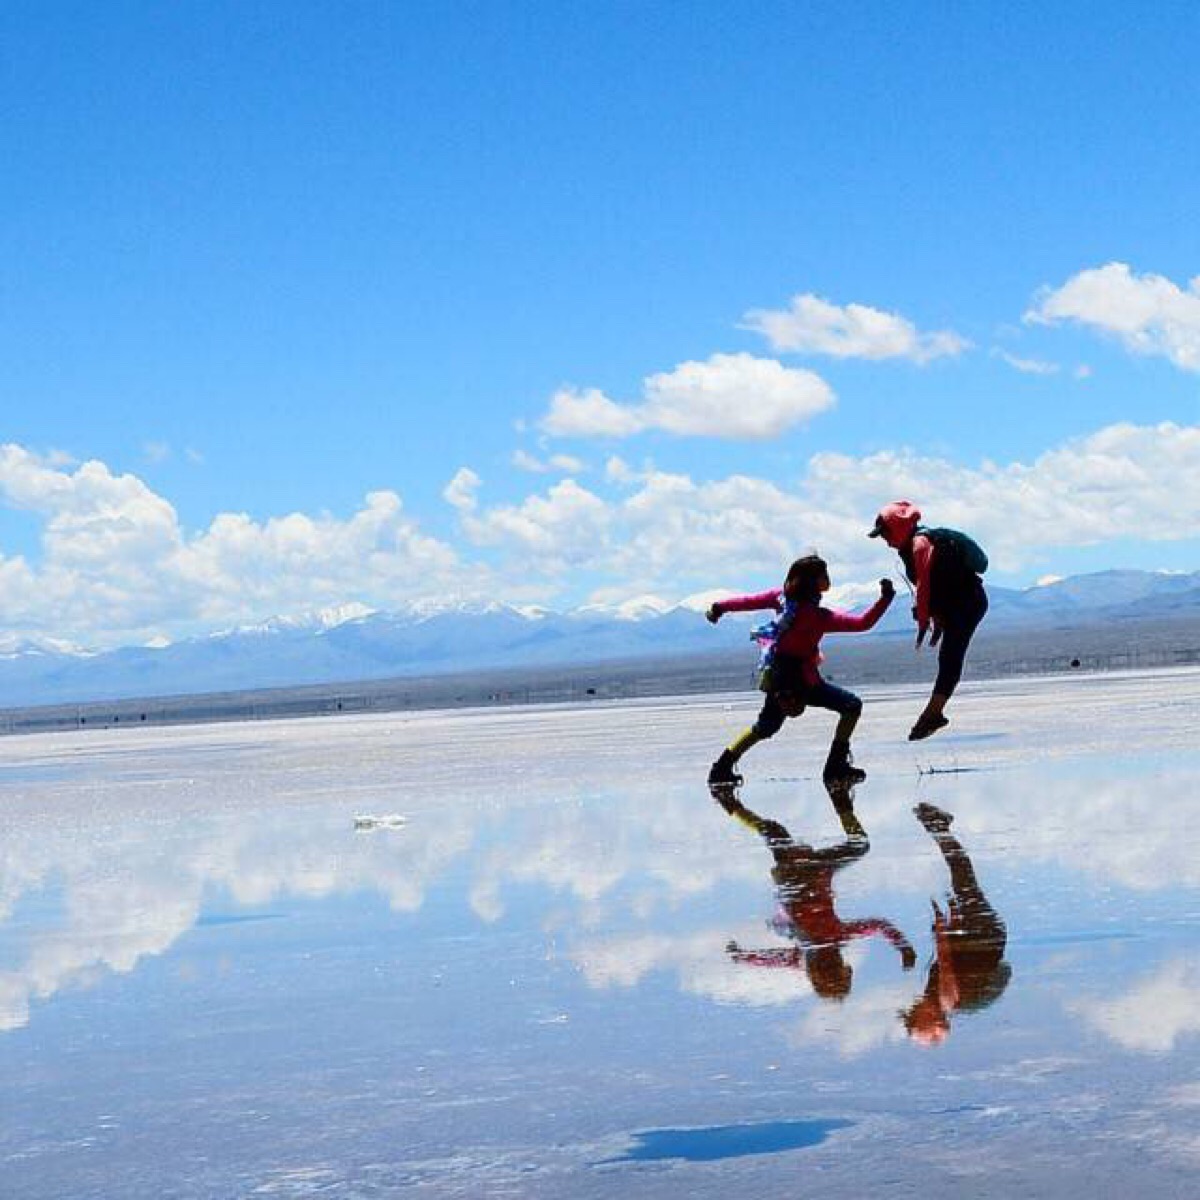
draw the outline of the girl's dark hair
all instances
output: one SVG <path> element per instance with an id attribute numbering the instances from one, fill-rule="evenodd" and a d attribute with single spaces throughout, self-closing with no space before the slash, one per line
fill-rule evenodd
<path id="1" fill-rule="evenodd" d="M 784 595 L 788 600 L 815 601 L 820 597 L 819 581 L 828 573 L 828 565 L 819 555 L 811 554 L 795 560 L 788 570 L 784 585 Z"/>

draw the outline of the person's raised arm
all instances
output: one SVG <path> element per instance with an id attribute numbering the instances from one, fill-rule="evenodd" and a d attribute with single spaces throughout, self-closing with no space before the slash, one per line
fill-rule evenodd
<path id="1" fill-rule="evenodd" d="M 860 614 L 855 614 L 833 609 L 821 609 L 822 617 L 825 632 L 866 632 L 875 626 L 887 610 L 895 596 L 895 588 L 890 579 L 884 578 L 880 580 L 880 596 L 871 607 Z"/>
<path id="2" fill-rule="evenodd" d="M 782 607 L 782 589 L 772 589 L 761 593 L 731 597 L 711 604 L 706 612 L 706 617 L 711 623 L 715 623 L 728 612 L 753 611 L 768 609 L 779 611 Z"/>
<path id="3" fill-rule="evenodd" d="M 912 945 L 899 929 L 886 919 L 880 918 L 873 918 L 845 922 L 843 927 L 848 937 L 860 937 L 880 933 L 900 954 L 903 968 L 908 971 L 915 965 L 916 955 Z"/>

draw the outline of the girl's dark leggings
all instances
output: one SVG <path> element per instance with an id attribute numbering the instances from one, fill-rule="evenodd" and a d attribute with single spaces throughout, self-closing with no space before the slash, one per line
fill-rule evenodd
<path id="1" fill-rule="evenodd" d="M 821 679 L 818 685 L 795 688 L 792 693 L 801 701 L 804 708 L 815 707 L 831 710 L 841 715 L 858 714 L 862 709 L 862 703 L 858 696 Z M 785 722 L 786 715 L 775 693 L 769 693 L 766 698 L 753 729 L 760 740 L 768 739 L 778 732 Z"/>
<path id="2" fill-rule="evenodd" d="M 935 694 L 947 697 L 951 696 L 961 679 L 966 654 L 972 637 L 988 610 L 987 594 L 980 588 L 977 593 L 964 598 L 962 605 L 951 610 L 941 622 L 942 635 L 939 647 L 938 672 L 933 690 Z"/>

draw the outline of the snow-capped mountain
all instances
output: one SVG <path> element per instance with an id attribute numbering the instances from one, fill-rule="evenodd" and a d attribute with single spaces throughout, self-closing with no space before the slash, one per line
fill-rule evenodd
<path id="1" fill-rule="evenodd" d="M 89 653 L 82 648 L 66 640 L 43 636 L 18 636 L 8 634 L 0 636 L 0 659 L 17 659 L 30 656 L 85 656 Z"/>
<path id="2" fill-rule="evenodd" d="M 705 592 L 674 605 L 654 596 L 640 596 L 619 604 L 586 606 L 566 613 L 494 602 L 413 606 L 398 612 L 379 612 L 354 603 L 299 617 L 284 617 L 172 644 L 129 647 L 95 654 L 53 639 L 0 639 L 0 707 L 23 707 L 35 704 L 230 691 L 506 668 L 535 667 L 744 651 L 749 664 L 754 656 L 747 629 L 764 614 L 732 615 L 714 628 L 699 615 L 719 593 Z M 1129 571 L 1110 571 L 1058 580 L 1021 590 L 990 587 L 989 629 L 1049 628 L 1195 615 L 1200 620 L 1200 573 L 1176 574 Z M 907 596 L 902 593 L 873 636 L 888 636 L 911 631 Z M 873 600 L 876 587 L 839 592 L 833 602 L 857 609 Z"/>

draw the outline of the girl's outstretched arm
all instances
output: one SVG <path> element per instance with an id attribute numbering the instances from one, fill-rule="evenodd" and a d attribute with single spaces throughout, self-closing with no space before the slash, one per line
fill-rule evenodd
<path id="1" fill-rule="evenodd" d="M 706 614 L 710 621 L 714 622 L 727 612 L 756 611 L 768 609 L 778 611 L 782 609 L 782 589 L 773 589 L 761 593 L 732 597 L 712 603 Z"/>
<path id="2" fill-rule="evenodd" d="M 794 968 L 801 965 L 801 951 L 796 947 L 753 950 L 743 949 L 732 942 L 725 947 L 733 961 L 746 963 L 757 966 Z"/>
<path id="3" fill-rule="evenodd" d="M 900 953 L 902 964 L 906 971 L 915 965 L 916 955 L 912 945 L 899 929 L 886 919 L 875 918 L 846 922 L 843 926 L 848 938 L 859 937 L 879 933 Z"/>

